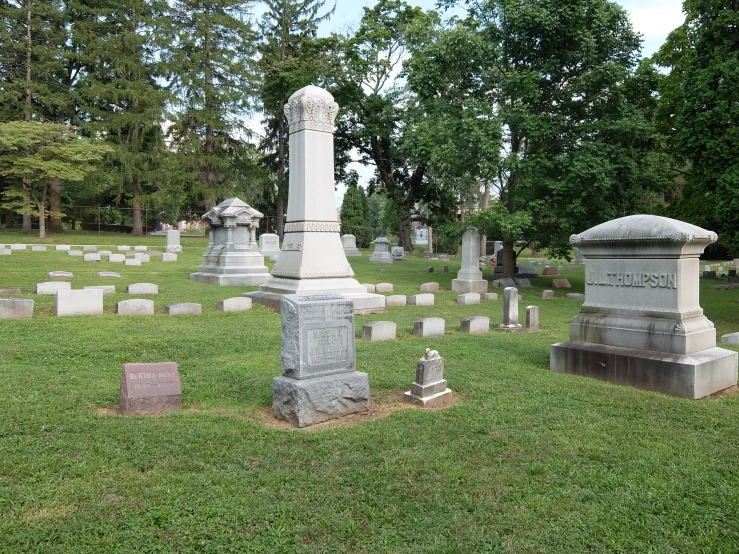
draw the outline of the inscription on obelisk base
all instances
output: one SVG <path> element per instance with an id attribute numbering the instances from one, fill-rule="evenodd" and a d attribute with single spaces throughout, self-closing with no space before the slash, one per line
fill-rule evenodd
<path id="1" fill-rule="evenodd" d="M 286 420 L 299 428 L 350 414 L 369 410 L 369 389 L 368 374 L 356 371 L 354 320 L 354 307 L 352 301 L 339 294 L 317 294 L 313 295 L 284 295 L 281 300 L 282 332 L 281 344 L 282 376 L 273 379 L 273 412 L 276 418 Z"/>

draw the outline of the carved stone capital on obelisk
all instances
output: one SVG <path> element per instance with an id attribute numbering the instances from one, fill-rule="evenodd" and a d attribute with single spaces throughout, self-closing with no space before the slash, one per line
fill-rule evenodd
<path id="1" fill-rule="evenodd" d="M 333 133 L 334 129 L 334 123 L 339 107 L 328 92 L 315 86 L 309 86 L 295 93 L 284 107 L 284 112 L 289 124 L 290 134 L 303 130 L 312 130 Z"/>

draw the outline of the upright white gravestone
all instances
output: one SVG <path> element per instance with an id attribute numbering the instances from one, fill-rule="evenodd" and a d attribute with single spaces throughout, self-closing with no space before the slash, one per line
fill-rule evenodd
<path id="1" fill-rule="evenodd" d="M 208 230 L 209 242 L 205 253 L 202 258 L 202 263 L 197 272 L 190 275 L 190 279 L 198 282 L 226 286 L 254 286 L 262 284 L 269 279 L 269 272 L 264 263 L 264 257 L 252 246 L 256 245 L 255 234 L 259 221 L 263 215 L 238 198 L 229 198 L 203 215 L 201 219 L 205 221 Z"/>
<path id="2" fill-rule="evenodd" d="M 346 234 L 341 236 L 342 244 L 344 252 L 346 256 L 362 256 L 361 252 L 358 249 L 356 243 L 356 237 L 351 234 Z"/>
<path id="3" fill-rule="evenodd" d="M 334 172 L 333 123 L 339 108 L 328 92 L 315 86 L 308 86 L 294 93 L 284 108 L 289 124 L 289 201 L 282 249 L 268 281 L 261 285 L 258 292 L 250 295 L 255 302 L 276 305 L 274 295 L 292 294 L 307 295 L 329 293 L 337 293 L 348 297 L 354 304 L 355 312 L 368 312 L 382 310 L 385 305 L 385 296 L 368 293 L 358 282 L 343 250 L 335 205 Z"/>
<path id="4" fill-rule="evenodd" d="M 462 245 L 462 260 L 461 267 L 456 279 L 452 280 L 452 291 L 459 293 L 476 293 L 483 294 L 487 292 L 489 282 L 483 278 L 482 272 L 479 268 L 479 261 L 480 235 L 476 228 L 471 227 L 463 234 Z"/>
<path id="5" fill-rule="evenodd" d="M 354 308 L 352 302 L 340 295 L 334 294 L 305 295 L 284 295 L 281 299 L 282 332 L 281 340 L 282 376 L 273 379 L 273 412 L 276 418 L 288 420 L 295 425 L 302 427 L 349 414 L 369 410 L 369 390 L 368 374 L 356 371 L 354 320 Z"/>
<path id="6" fill-rule="evenodd" d="M 717 240 L 716 233 L 673 219 L 648 215 L 634 215 L 606 222 L 570 238 L 571 243 L 579 248 L 584 256 L 586 280 L 585 301 L 570 327 L 570 340 L 551 346 L 550 368 L 554 371 L 589 376 L 610 382 L 692 399 L 701 398 L 737 384 L 737 353 L 716 347 L 716 332 L 712 323 L 704 315 L 699 303 L 699 256 L 707 246 Z"/>
<path id="7" fill-rule="evenodd" d="M 180 242 L 180 230 L 166 230 L 166 239 L 165 252 L 170 253 L 182 253 L 182 248 Z"/>
<path id="8" fill-rule="evenodd" d="M 264 233 L 259 236 L 259 251 L 265 258 L 269 258 L 273 256 L 279 256 L 281 252 L 279 242 L 279 236 L 271 233 Z"/>

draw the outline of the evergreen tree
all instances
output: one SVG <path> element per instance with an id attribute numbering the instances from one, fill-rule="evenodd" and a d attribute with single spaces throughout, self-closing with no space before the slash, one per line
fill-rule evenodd
<path id="1" fill-rule="evenodd" d="M 85 113 L 81 115 L 88 133 L 97 136 L 104 136 L 114 149 L 114 167 L 120 184 L 119 195 L 129 196 L 133 212 L 133 235 L 140 236 L 144 234 L 141 211 L 142 203 L 147 193 L 154 192 L 154 183 L 162 157 L 166 155 L 162 133 L 165 103 L 168 94 L 155 82 L 159 71 L 155 56 L 160 20 L 167 3 L 154 0 L 119 0 L 104 11 L 106 27 L 86 45 L 87 56 L 91 63 L 90 70 L 81 83 L 78 95 Z"/>
<path id="2" fill-rule="evenodd" d="M 247 17 L 253 0 L 176 0 L 171 3 L 169 17 L 171 24 L 169 32 L 171 43 L 164 54 L 172 89 L 177 95 L 171 115 L 174 120 L 172 132 L 177 148 L 189 163 L 187 168 L 195 177 L 196 195 L 202 197 L 206 209 L 210 209 L 222 195 L 235 193 L 238 183 L 230 161 L 234 150 L 242 145 L 249 132 L 242 120 L 250 111 L 255 85 L 254 62 L 258 37 Z"/>
<path id="3" fill-rule="evenodd" d="M 292 93 L 315 81 L 317 75 L 312 70 L 311 58 L 306 56 L 304 45 L 316 36 L 318 24 L 331 16 L 333 9 L 320 13 L 325 4 L 325 0 L 265 0 L 266 10 L 260 23 L 261 41 L 259 47 L 259 66 L 262 76 L 259 94 L 264 112 L 265 135 L 261 147 L 267 154 L 266 158 L 268 165 L 276 175 L 277 194 L 276 211 L 276 233 L 282 238 L 288 189 L 287 175 L 287 142 L 288 136 L 283 107 Z"/>
<path id="4" fill-rule="evenodd" d="M 348 184 L 343 200 L 340 212 L 342 234 L 353 234 L 356 238 L 357 246 L 361 248 L 368 248 L 373 238 L 373 232 L 370 226 L 369 215 L 369 205 L 366 194 L 363 188 L 358 185 L 356 172 L 354 172 Z"/>

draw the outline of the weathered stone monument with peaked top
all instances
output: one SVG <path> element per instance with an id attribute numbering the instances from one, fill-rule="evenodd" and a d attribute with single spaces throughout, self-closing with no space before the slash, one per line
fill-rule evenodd
<path id="1" fill-rule="evenodd" d="M 570 327 L 570 340 L 551 346 L 550 367 L 552 371 L 588 376 L 610 382 L 692 399 L 701 398 L 737 384 L 737 353 L 716 347 L 716 331 L 712 322 L 705 317 L 699 303 L 699 257 L 706 247 L 718 239 L 715 233 L 678 220 L 648 215 L 635 215 L 609 221 L 570 238 L 570 242 L 584 254 L 586 280 L 585 301 Z"/>
<path id="2" fill-rule="evenodd" d="M 463 236 L 462 243 L 462 260 L 461 267 L 456 279 L 452 280 L 452 291 L 458 293 L 476 293 L 483 294 L 487 292 L 489 282 L 483 278 L 482 272 L 479 268 L 479 260 L 480 236 L 477 228 L 469 227 Z"/>
<path id="3" fill-rule="evenodd" d="M 229 198 L 207 212 L 201 218 L 206 224 L 209 240 L 206 251 L 202 258 L 202 263 L 197 272 L 190 275 L 191 280 L 203 283 L 225 286 L 257 286 L 268 280 L 270 276 L 263 257 L 256 247 L 256 230 L 263 215 L 238 198 Z"/>
<path id="4" fill-rule="evenodd" d="M 289 198 L 282 250 L 269 279 L 259 287 L 259 292 L 250 294 L 254 301 L 280 309 L 279 295 L 291 294 L 306 295 L 333 293 L 344 295 L 353 302 L 355 312 L 367 313 L 384 309 L 385 296 L 368 293 L 355 278 L 343 248 L 335 205 L 334 172 L 333 124 L 339 108 L 330 93 L 316 86 L 308 86 L 294 93 L 284 107 L 289 126 Z"/>

